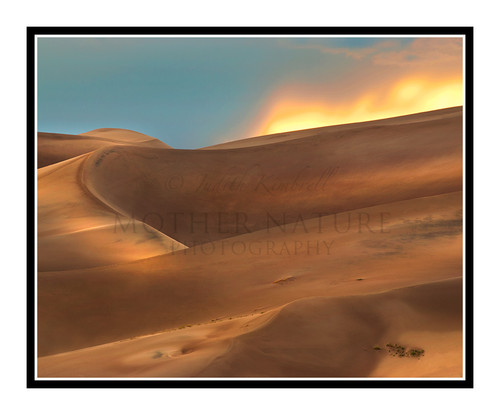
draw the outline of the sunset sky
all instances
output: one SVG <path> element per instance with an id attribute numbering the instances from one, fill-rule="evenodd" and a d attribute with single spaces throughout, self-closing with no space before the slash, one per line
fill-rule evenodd
<path id="1" fill-rule="evenodd" d="M 131 129 L 156 137 L 176 148 L 197 148 L 225 141 L 271 133 L 382 118 L 453 106 L 462 105 L 462 38 L 312 38 L 282 37 L 278 38 L 38 38 L 37 50 L 38 131 L 76 134 L 98 128 L 109 127 Z"/>

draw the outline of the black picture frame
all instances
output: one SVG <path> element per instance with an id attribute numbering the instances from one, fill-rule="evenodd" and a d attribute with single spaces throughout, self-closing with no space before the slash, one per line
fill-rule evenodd
<path id="1" fill-rule="evenodd" d="M 27 388 L 34 388 L 296 388 L 473 388 L 473 291 L 474 287 L 473 272 L 473 27 L 65 27 L 27 27 L 27 196 L 27 374 Z M 466 209 L 464 234 L 465 242 L 465 290 L 464 294 L 465 312 L 465 350 L 464 379 L 451 380 L 429 379 L 392 379 L 388 380 L 330 379 L 319 380 L 295 379 L 231 379 L 223 378 L 219 380 L 187 379 L 160 379 L 148 378 L 143 380 L 129 379 L 98 380 L 92 379 L 86 380 L 79 378 L 73 380 L 47 379 L 37 379 L 35 371 L 36 334 L 35 283 L 37 268 L 35 263 L 36 209 L 35 177 L 36 173 L 35 147 L 36 143 L 35 84 L 36 71 L 35 64 L 35 43 L 37 35 L 232 35 L 405 35 L 413 35 L 417 37 L 421 35 L 463 35 L 465 47 L 465 96 L 464 100 L 465 114 L 465 161 L 464 182 L 466 187 L 464 196 Z"/>

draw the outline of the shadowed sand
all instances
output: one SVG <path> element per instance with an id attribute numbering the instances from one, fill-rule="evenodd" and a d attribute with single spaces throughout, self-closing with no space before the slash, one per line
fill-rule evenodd
<path id="1" fill-rule="evenodd" d="M 38 142 L 38 168 L 44 167 L 62 161 L 93 151 L 99 148 L 111 145 L 119 145 L 136 144 L 149 147 L 158 148 L 171 148 L 167 145 L 158 139 L 130 130 L 105 128 L 91 131 L 78 135 L 62 134 L 39 132 L 37 140 Z"/>
<path id="2" fill-rule="evenodd" d="M 315 219 L 309 225 L 310 233 L 300 229 L 287 233 L 277 227 L 144 260 L 120 265 L 63 272 L 44 272 L 39 274 L 38 349 L 42 355 L 88 346 L 188 324 L 200 323 L 215 318 L 246 314 L 258 309 L 269 309 L 297 299 L 315 295 L 339 295 L 373 292 L 429 281 L 460 276 L 462 271 L 462 242 L 460 214 L 457 210 L 461 201 L 461 192 L 364 209 L 363 214 L 390 212 L 390 221 L 382 232 L 375 228 L 373 233 L 355 226 L 357 211 L 351 213 L 351 230 L 342 233 L 347 227 L 347 215 L 323 217 L 322 234 L 314 233 Z M 279 279 L 294 277 L 290 284 L 273 284 Z"/>
<path id="3" fill-rule="evenodd" d="M 146 225 L 137 226 L 133 224 L 127 227 L 129 220 L 108 206 L 89 192 L 82 177 L 82 168 L 88 155 L 82 155 L 38 170 L 38 271 L 57 271 L 93 267 L 129 261 L 157 255 L 186 247 L 173 239 Z"/>
<path id="4" fill-rule="evenodd" d="M 98 139 L 99 145 L 87 151 L 62 139 L 60 151 L 45 152 L 62 159 L 38 170 L 38 342 L 39 376 L 461 376 L 461 309 L 462 243 L 462 109 L 454 108 L 392 119 L 307 130 L 238 141 L 198 150 L 173 150 L 153 138 L 125 130 L 103 129 L 79 135 L 75 142 Z M 394 342 L 427 350 L 422 358 L 394 358 L 385 351 L 372 348 Z M 450 299 L 439 305 L 433 292 Z"/>
<path id="5" fill-rule="evenodd" d="M 126 216 L 137 218 L 188 246 L 267 228 L 269 224 L 269 215 L 281 222 L 295 222 L 299 215 L 304 219 L 371 206 L 461 190 L 462 182 L 462 126 L 461 109 L 456 109 L 451 116 L 447 111 L 442 119 L 434 115 L 427 120 L 405 124 L 374 126 L 368 123 L 362 128 L 323 134 L 261 146 L 216 150 L 179 150 L 157 149 L 122 146 L 103 148 L 92 153 L 86 162 L 84 172 L 87 186 L 95 195 Z M 231 224 L 221 226 L 222 222 Z"/>
<path id="6" fill-rule="evenodd" d="M 257 312 L 250 315 L 187 327 L 162 333 L 51 356 L 38 359 L 39 376 L 60 377 L 82 376 L 99 377 L 131 376 L 172 377 L 379 377 L 387 376 L 396 377 L 454 377 L 462 375 L 461 330 L 462 326 L 461 277 L 375 294 L 339 298 L 315 297 L 297 301 L 261 314 Z M 422 358 L 392 356 L 384 346 L 395 343 L 424 351 Z"/>
<path id="7" fill-rule="evenodd" d="M 374 127 L 411 124 L 412 123 L 426 122 L 434 120 L 441 120 L 448 117 L 453 118 L 462 113 L 462 107 L 451 107 L 451 108 L 408 115 L 372 121 L 354 123 L 323 127 L 313 128 L 283 133 L 279 133 L 256 137 L 246 138 L 238 140 L 221 143 L 203 148 L 209 150 L 227 149 L 258 146 L 293 140 L 303 138 L 310 138 L 324 134 L 332 134 L 346 132 L 350 132 L 363 129 L 367 127 Z"/>

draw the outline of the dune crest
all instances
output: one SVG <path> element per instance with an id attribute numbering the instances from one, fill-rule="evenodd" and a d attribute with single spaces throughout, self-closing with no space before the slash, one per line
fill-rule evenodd
<path id="1" fill-rule="evenodd" d="M 451 117 L 461 117 L 463 112 L 462 106 L 444 109 L 431 111 L 377 120 L 330 126 L 313 128 L 283 133 L 278 133 L 224 142 L 202 148 L 205 150 L 214 150 L 238 148 L 249 147 L 272 144 L 280 142 L 312 137 L 316 135 L 321 134 L 340 132 L 348 132 L 367 127 L 408 124 L 429 121 Z"/>
<path id="2" fill-rule="evenodd" d="M 462 242 L 461 213 L 456 210 L 462 199 L 461 192 L 395 203 L 323 218 L 320 233 L 317 219 L 306 220 L 306 227 L 284 231 L 279 226 L 137 261 L 98 268 L 39 273 L 39 298 L 39 354 L 44 355 L 86 347 L 190 324 L 202 323 L 222 316 L 231 317 L 271 308 L 305 297 L 323 295 L 339 296 L 382 291 L 414 284 L 461 276 L 462 270 Z M 371 230 L 359 226 L 359 220 L 367 216 L 379 219 L 382 212 L 390 212 L 390 219 L 381 229 L 379 220 L 373 222 Z M 289 283 L 279 284 L 274 282 L 293 276 Z M 85 315 L 79 312 L 79 307 L 85 307 Z M 78 284 L 79 291 L 73 291 L 73 284 Z M 83 325 L 83 321 L 97 323 Z"/>
<path id="3" fill-rule="evenodd" d="M 382 120 L 298 131 L 231 142 L 196 150 L 176 150 L 149 136 L 129 130 L 104 128 L 73 136 L 39 132 L 38 207 L 37 347 L 40 376 L 186 376 L 190 377 L 277 376 L 382 376 L 461 376 L 462 358 L 461 328 L 462 226 L 462 107 L 458 107 Z M 393 358 L 390 345 L 408 350 L 425 349 L 425 356 Z"/>
<path id="4" fill-rule="evenodd" d="M 78 135 L 62 134 L 39 132 L 37 136 L 37 167 L 42 168 L 84 154 L 88 153 L 100 148 L 111 145 L 124 145 L 137 144 L 148 147 L 159 148 L 171 148 L 170 146 L 155 138 L 128 130 L 108 129 L 99 129 Z M 96 134 L 98 131 L 101 135 Z"/>
<path id="5" fill-rule="evenodd" d="M 162 254 L 185 248 L 183 245 L 141 222 L 136 222 L 112 209 L 88 190 L 84 182 L 83 175 L 84 167 L 89 155 L 82 155 L 38 170 L 38 272 L 88 268 L 124 262 Z"/>
<path id="6" fill-rule="evenodd" d="M 461 296 L 462 278 L 447 280 L 362 296 L 332 297 L 314 297 L 296 301 L 264 313 L 257 312 L 233 319 L 223 319 L 204 324 L 184 327 L 162 333 L 46 357 L 39 359 L 39 375 L 51 377 L 81 376 L 102 377 L 130 376 L 135 377 L 392 377 L 453 377 L 462 375 L 461 360 Z M 398 344 L 410 350 L 423 351 L 417 356 L 394 357 L 387 344 Z"/>
<path id="7" fill-rule="evenodd" d="M 346 132 L 332 132 L 268 145 L 208 151 L 204 150 L 173 150 L 118 146 L 97 150 L 90 155 L 86 176 L 88 186 L 114 207 L 128 216 L 140 218 L 161 232 L 189 246 L 265 229 L 271 220 L 286 224 L 297 220 L 299 216 L 304 220 L 315 217 L 392 202 L 458 191 L 462 189 L 462 130 L 461 111 L 455 110 L 450 114 L 446 110 L 442 119 L 434 115 L 422 121 L 404 124 L 374 126 L 369 122 L 365 127 Z"/>
<path id="8" fill-rule="evenodd" d="M 134 143 L 139 143 L 154 142 L 161 141 L 156 138 L 136 131 L 126 129 L 114 128 L 101 128 L 93 130 L 80 134 L 83 136 L 89 136 L 109 139 L 129 142 Z M 172 148 L 168 145 L 164 144 L 165 147 Z"/>

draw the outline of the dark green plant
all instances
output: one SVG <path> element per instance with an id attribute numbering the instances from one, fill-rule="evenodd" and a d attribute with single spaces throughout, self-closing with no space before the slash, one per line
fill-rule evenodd
<path id="1" fill-rule="evenodd" d="M 389 343 L 386 344 L 386 349 L 392 356 L 403 357 L 414 357 L 419 359 L 420 357 L 424 356 L 425 351 L 422 349 L 418 348 L 414 348 L 407 350 L 406 351 L 406 346 L 403 346 L 396 343 L 395 344 Z"/>

